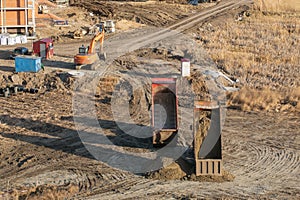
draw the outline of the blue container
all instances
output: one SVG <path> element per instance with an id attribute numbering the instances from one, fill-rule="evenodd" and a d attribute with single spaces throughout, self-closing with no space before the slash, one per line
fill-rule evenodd
<path id="1" fill-rule="evenodd" d="M 41 62 L 41 57 L 25 56 L 19 56 L 15 57 L 15 71 L 18 72 L 37 72 L 42 69 L 41 68 L 42 63 Z"/>

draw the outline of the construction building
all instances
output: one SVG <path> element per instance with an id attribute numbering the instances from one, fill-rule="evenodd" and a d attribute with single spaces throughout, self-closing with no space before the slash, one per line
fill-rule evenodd
<path id="1" fill-rule="evenodd" d="M 36 27 L 35 18 L 38 13 L 38 4 L 34 1 L 36 0 L 0 0 L 0 19 L 1 33 L 22 33 L 31 36 L 35 35 L 35 29 Z"/>

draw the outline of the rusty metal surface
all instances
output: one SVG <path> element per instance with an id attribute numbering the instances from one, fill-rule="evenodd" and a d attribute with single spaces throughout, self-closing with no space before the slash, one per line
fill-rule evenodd
<path id="1" fill-rule="evenodd" d="M 216 101 L 195 101 L 194 104 L 195 108 L 198 109 L 216 109 L 220 107 L 219 103 Z"/>

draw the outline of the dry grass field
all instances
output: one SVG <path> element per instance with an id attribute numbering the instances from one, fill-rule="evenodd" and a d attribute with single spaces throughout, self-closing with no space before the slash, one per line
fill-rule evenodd
<path id="1" fill-rule="evenodd" d="M 299 11 L 300 9 L 300 2 L 296 0 L 254 0 L 256 8 L 260 10 L 260 11 L 273 12 L 290 12 Z"/>
<path id="2" fill-rule="evenodd" d="M 229 95 L 229 104 L 237 107 L 243 110 L 253 110 L 282 111 L 287 110 L 291 111 L 300 110 L 299 99 L 300 101 L 300 70 L 299 66 L 300 62 L 300 12 L 296 12 L 300 9 L 299 2 L 293 1 L 281 1 L 261 0 L 256 2 L 250 10 L 250 16 L 244 18 L 240 21 L 230 21 L 220 27 L 214 28 L 213 31 L 200 33 L 203 37 L 204 45 L 209 52 L 211 57 L 218 65 L 221 70 L 239 80 L 241 89 L 240 91 Z"/>

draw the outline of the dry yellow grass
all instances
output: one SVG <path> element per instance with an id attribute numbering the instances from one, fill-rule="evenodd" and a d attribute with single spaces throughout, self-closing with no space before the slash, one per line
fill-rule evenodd
<path id="1" fill-rule="evenodd" d="M 281 97 L 280 93 L 276 92 L 277 91 L 272 91 L 268 88 L 264 88 L 260 90 L 252 89 L 253 88 L 244 87 L 238 92 L 232 93 L 230 96 L 229 100 L 229 104 L 233 106 L 237 106 L 241 108 L 242 110 L 247 111 L 255 110 L 256 111 L 262 110 L 267 111 L 274 110 L 278 110 L 278 105 L 280 102 Z"/>
<path id="2" fill-rule="evenodd" d="M 299 11 L 300 11 L 300 1 L 298 0 L 255 0 L 255 6 L 261 11 L 276 12 Z"/>
<path id="3" fill-rule="evenodd" d="M 232 21 L 220 27 L 216 28 L 214 32 L 205 32 L 199 33 L 204 39 L 208 41 L 205 45 L 211 57 L 224 72 L 240 80 L 242 90 L 236 94 L 229 95 L 229 102 L 239 107 L 243 110 L 285 110 L 289 107 L 291 111 L 299 108 L 300 104 L 299 94 L 300 80 L 300 13 L 292 10 L 299 8 L 290 3 L 295 1 L 288 0 L 281 5 L 282 1 L 278 1 L 264 0 L 264 9 L 259 10 L 255 9 L 251 10 L 251 16 L 241 21 Z M 260 10 L 266 10 L 271 11 L 267 14 Z"/>

